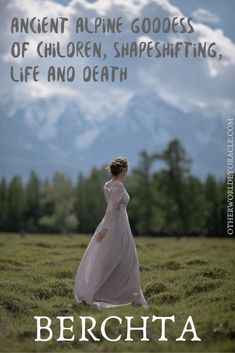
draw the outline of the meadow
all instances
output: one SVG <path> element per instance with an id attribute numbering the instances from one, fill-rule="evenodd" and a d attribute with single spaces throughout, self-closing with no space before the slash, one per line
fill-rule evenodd
<path id="1" fill-rule="evenodd" d="M 234 240 L 223 238 L 162 238 L 140 237 L 135 238 L 140 265 L 141 287 L 150 306 L 146 309 L 129 305 L 119 308 L 104 309 L 100 311 L 75 302 L 73 296 L 73 283 L 78 264 L 92 236 L 86 235 L 23 235 L 1 233 L 0 238 L 0 269 L 1 273 L 0 290 L 0 330 L 1 352 L 235 352 L 235 346 L 235 280 Z M 85 342 L 79 341 L 79 316 L 94 316 L 99 324 L 106 318 L 113 315 L 121 317 L 134 316 L 133 324 L 140 327 L 142 323 L 141 316 L 175 316 L 175 324 L 170 323 L 166 324 L 166 334 L 168 341 L 160 342 L 160 322 L 150 323 L 147 332 L 149 342 L 140 342 L 141 333 L 136 331 L 132 335 L 134 342 L 125 342 L 125 323 L 120 327 L 117 321 L 111 323 L 107 331 L 110 337 L 116 338 L 119 333 L 123 333 L 123 339 L 117 342 L 109 342 L 102 337 L 98 325 L 94 330 L 95 335 L 100 338 L 99 342 L 92 340 Z M 54 335 L 53 339 L 47 342 L 35 342 L 36 328 L 35 315 L 50 317 L 53 321 Z M 75 316 L 74 331 L 76 337 L 74 341 L 57 342 L 59 326 L 55 316 Z M 201 342 L 190 342 L 192 335 L 187 333 L 185 342 L 178 342 L 174 339 L 180 336 L 188 315 L 191 315 Z"/>

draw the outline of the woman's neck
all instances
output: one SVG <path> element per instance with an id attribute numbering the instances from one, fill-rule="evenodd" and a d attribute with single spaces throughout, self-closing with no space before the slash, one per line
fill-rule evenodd
<path id="1" fill-rule="evenodd" d="M 116 181 L 117 180 L 121 182 L 122 182 L 124 181 L 120 178 L 116 177 L 112 177 L 112 180 Z"/>

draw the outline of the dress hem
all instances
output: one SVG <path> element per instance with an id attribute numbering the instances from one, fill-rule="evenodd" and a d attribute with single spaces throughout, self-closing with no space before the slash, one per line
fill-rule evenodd
<path id="1" fill-rule="evenodd" d="M 131 300 L 123 303 L 120 303 L 120 301 L 108 301 L 104 299 L 96 299 L 92 301 L 94 302 L 88 303 L 83 299 L 79 299 L 76 297 L 75 299 L 78 304 L 84 303 L 89 306 L 96 306 L 101 308 L 110 307 L 116 307 L 128 305 L 133 305 L 143 307 L 148 307 L 148 304 L 146 303 L 139 303 Z"/>

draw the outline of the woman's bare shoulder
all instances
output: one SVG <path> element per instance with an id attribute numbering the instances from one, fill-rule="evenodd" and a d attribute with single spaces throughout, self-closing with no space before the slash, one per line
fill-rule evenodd
<path id="1" fill-rule="evenodd" d="M 106 182 L 105 183 L 105 187 L 111 188 L 114 187 L 118 187 L 123 188 L 124 186 L 122 182 L 118 180 L 116 181 L 117 180 L 113 181 L 112 179 Z"/>

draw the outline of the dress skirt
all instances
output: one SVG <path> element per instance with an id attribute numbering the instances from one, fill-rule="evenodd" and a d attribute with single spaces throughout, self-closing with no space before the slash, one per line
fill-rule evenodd
<path id="1" fill-rule="evenodd" d="M 130 226 L 127 212 L 125 207 L 120 211 L 116 211 L 112 218 L 112 222 L 104 238 L 98 243 L 94 236 L 104 227 L 104 219 L 99 223 L 84 253 L 78 268 L 75 279 L 74 292 L 74 297 L 78 303 L 84 302 L 89 305 L 98 302 L 104 307 L 108 307 L 128 304 L 132 303 L 138 305 L 148 305 L 141 289 L 140 283 L 139 262 L 136 247 Z"/>

